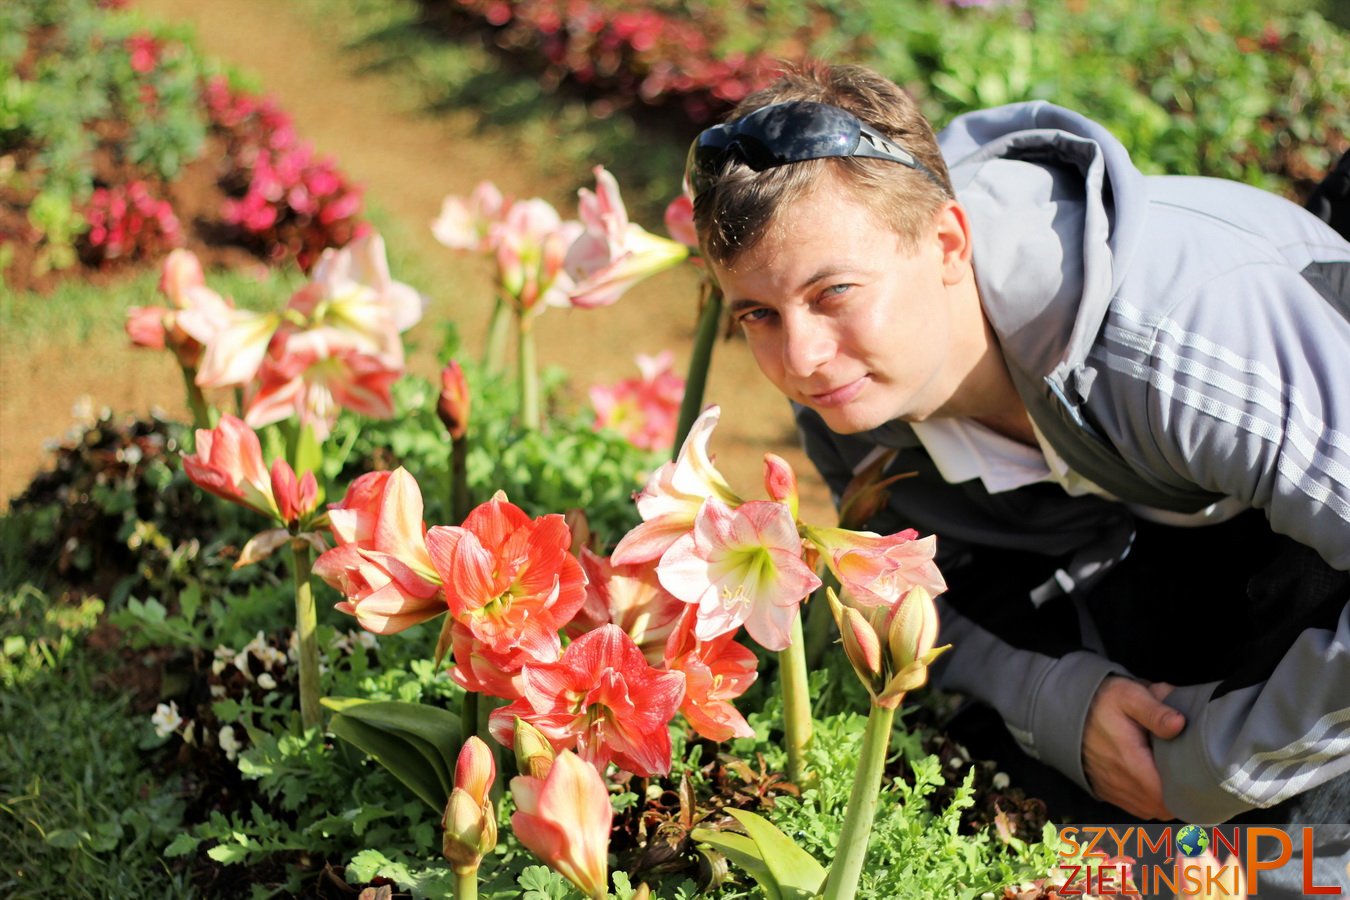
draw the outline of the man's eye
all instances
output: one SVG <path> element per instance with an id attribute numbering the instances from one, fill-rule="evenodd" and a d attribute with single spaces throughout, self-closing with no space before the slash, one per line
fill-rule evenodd
<path id="1" fill-rule="evenodd" d="M 747 324 L 762 321 L 770 315 L 770 310 L 762 308 L 756 308 L 743 313 L 738 318 L 738 322 L 742 324 Z"/>
<path id="2" fill-rule="evenodd" d="M 841 295 L 847 292 L 855 286 L 846 282 L 841 284 L 833 285 L 826 288 L 823 292 L 822 296 L 827 297 L 832 297 Z"/>

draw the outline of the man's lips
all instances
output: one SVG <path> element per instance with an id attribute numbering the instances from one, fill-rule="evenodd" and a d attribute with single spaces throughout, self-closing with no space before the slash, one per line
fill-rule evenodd
<path id="1" fill-rule="evenodd" d="M 836 407 L 844 405 L 854 400 L 867 384 L 867 375 L 850 382 L 824 391 L 807 393 L 806 395 L 811 405 L 819 407 Z"/>

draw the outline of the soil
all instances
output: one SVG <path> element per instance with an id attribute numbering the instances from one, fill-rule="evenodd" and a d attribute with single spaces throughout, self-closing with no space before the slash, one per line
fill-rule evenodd
<path id="1" fill-rule="evenodd" d="M 404 247 L 422 262 L 432 306 L 420 327 L 422 347 L 409 358 L 411 371 L 433 376 L 435 324 L 450 317 L 457 323 L 467 349 L 481 346 L 491 299 L 488 275 L 481 261 L 456 255 L 437 244 L 427 227 L 447 194 L 467 194 L 480 180 L 489 179 L 514 196 L 542 196 L 564 210 L 575 209 L 575 190 L 591 181 L 585 167 L 572 178 L 546 176 L 536 164 L 537 149 L 513 140 L 510 134 L 482 130 L 473 109 L 427 110 L 415 107 L 386 74 L 364 71 L 357 51 L 350 50 L 303 11 L 264 0 L 137 0 L 136 6 L 151 18 L 193 26 L 200 49 L 257 77 L 263 92 L 274 96 L 293 118 L 299 133 L 321 153 L 335 156 L 347 177 L 365 188 L 367 203 L 382 210 L 398 231 L 385 235 L 393 248 Z M 77 403 L 143 416 L 154 408 L 185 418 L 180 378 L 168 354 L 134 350 L 120 332 L 87 338 L 56 335 L 39 347 L 0 347 L 0 505 L 6 506 L 50 460 L 43 447 L 72 426 Z M 611 308 L 593 311 L 550 311 L 541 327 L 540 364 L 564 366 L 579 397 L 590 383 L 613 381 L 636 373 L 632 355 L 674 349 L 679 367 L 688 358 L 697 314 L 698 278 L 687 266 L 646 281 Z M 748 495 L 758 491 L 763 453 L 771 450 L 789 459 L 802 475 L 803 515 L 808 521 L 832 522 L 829 497 L 798 449 L 787 404 L 757 371 L 744 346 L 733 340 L 718 347 L 706 396 L 724 409 L 712 448 L 732 484 Z M 41 302 L 41 295 L 20 294 L 15 303 Z"/>

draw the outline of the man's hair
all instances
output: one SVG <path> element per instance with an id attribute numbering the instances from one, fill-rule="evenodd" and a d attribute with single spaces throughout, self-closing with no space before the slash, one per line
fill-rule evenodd
<path id="1" fill-rule="evenodd" d="M 829 171 L 882 222 L 891 225 L 906 246 L 914 245 L 942 203 L 955 195 L 932 128 L 908 93 L 871 69 L 851 65 L 829 66 L 817 63 L 790 68 L 773 84 L 744 98 L 727 118 L 731 122 L 763 106 L 783 101 L 808 100 L 843 108 L 908 150 L 943 183 L 947 193 L 922 173 L 890 161 L 854 157 L 807 160 L 757 172 L 734 158 L 723 169 L 716 183 L 695 200 L 695 223 L 705 254 L 714 262 L 728 266 L 765 236 L 782 208 L 804 195 Z"/>

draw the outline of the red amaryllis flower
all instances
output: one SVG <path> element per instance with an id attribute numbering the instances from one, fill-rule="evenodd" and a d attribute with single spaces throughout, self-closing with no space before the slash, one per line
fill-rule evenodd
<path id="1" fill-rule="evenodd" d="M 648 777 L 669 772 L 671 747 L 667 725 L 677 711 L 684 693 L 684 674 L 660 670 L 649 665 L 637 645 L 616 625 L 605 625 L 572 642 L 556 664 L 528 665 L 523 670 L 524 695 L 514 703 L 493 712 L 490 719 L 491 732 L 502 744 L 511 745 L 516 716 L 528 721 L 549 738 L 556 750 L 571 749 L 602 770 L 611 760 L 629 772 Z"/>
<path id="2" fill-rule="evenodd" d="M 585 575 L 570 551 L 571 535 L 562 515 L 551 514 L 532 520 L 499 491 L 492 499 L 472 510 L 462 526 L 436 526 L 427 533 L 427 544 L 433 564 L 446 588 L 446 599 L 451 615 L 494 652 L 504 654 L 518 649 L 543 657 L 557 640 L 557 632 L 570 621 L 585 600 Z"/>
<path id="3" fill-rule="evenodd" d="M 338 546 L 317 558 L 313 572 L 342 593 L 346 599 L 335 608 L 355 616 L 364 629 L 381 634 L 396 633 L 446 610 L 438 576 L 427 553 L 421 493 L 413 477 L 402 468 L 391 472 L 373 472 L 359 477 L 352 483 L 342 502 L 330 508 L 329 521 Z"/>
<path id="4" fill-rule="evenodd" d="M 450 634 L 455 664 L 450 674 L 453 681 L 468 691 L 515 701 L 522 696 L 522 670 L 526 664 L 555 663 L 561 654 L 561 642 L 555 632 L 551 646 L 542 649 L 537 642 L 527 651 L 517 649 L 504 653 L 496 652 L 475 637 L 469 628 L 456 621 L 451 621 Z"/>
<path id="5" fill-rule="evenodd" d="M 706 641 L 699 641 L 694 633 L 698 614 L 693 607 L 686 607 L 686 612 L 669 639 L 665 650 L 667 668 L 685 674 L 685 695 L 679 710 L 699 735 L 713 741 L 725 741 L 735 737 L 751 737 L 755 732 L 730 702 L 744 693 L 757 678 L 757 659 L 753 651 L 733 641 L 734 632 Z"/>
<path id="6" fill-rule="evenodd" d="M 660 585 L 654 564 L 619 566 L 583 547 L 581 554 L 581 563 L 587 578 L 585 605 L 565 630 L 569 637 L 576 638 L 604 624 L 617 624 L 634 640 L 650 663 L 658 666 L 665 659 L 667 642 L 686 607 L 685 603 L 672 595 Z"/>

